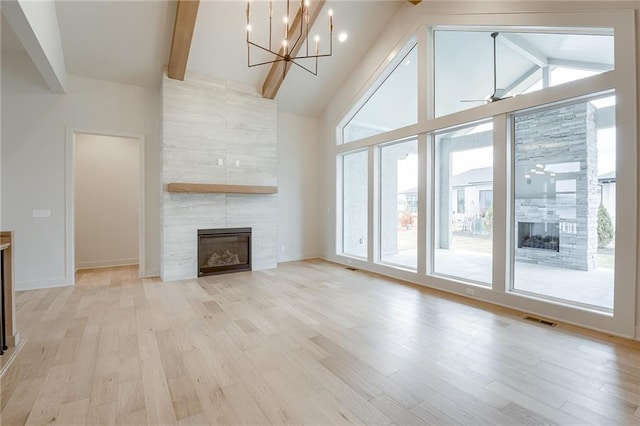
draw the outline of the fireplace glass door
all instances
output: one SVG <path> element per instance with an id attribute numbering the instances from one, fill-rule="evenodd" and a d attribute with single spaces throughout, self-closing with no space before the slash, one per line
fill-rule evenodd
<path id="1" fill-rule="evenodd" d="M 198 276 L 210 275 L 230 272 L 247 271 L 251 271 L 251 228 L 232 228 L 230 229 L 207 229 L 198 231 Z"/>

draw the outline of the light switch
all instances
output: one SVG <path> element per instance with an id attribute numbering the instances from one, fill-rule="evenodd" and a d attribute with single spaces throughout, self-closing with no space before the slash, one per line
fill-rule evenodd
<path id="1" fill-rule="evenodd" d="M 50 209 L 44 209 L 42 210 L 33 210 L 33 212 L 32 214 L 33 218 L 46 218 L 51 216 L 51 212 Z"/>
<path id="2" fill-rule="evenodd" d="M 235 160 L 235 167 L 240 167 L 240 162 L 239 160 Z"/>

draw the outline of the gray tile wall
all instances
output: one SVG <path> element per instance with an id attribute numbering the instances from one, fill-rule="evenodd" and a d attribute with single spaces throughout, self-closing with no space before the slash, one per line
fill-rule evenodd
<path id="1" fill-rule="evenodd" d="M 163 281 L 197 277 L 197 230 L 212 228 L 252 227 L 252 260 L 254 270 L 273 268 L 277 265 L 277 195 L 246 195 L 171 193 L 166 192 L 166 184 L 174 182 L 277 186 L 277 110 L 275 101 L 262 99 L 253 87 L 187 73 L 185 81 L 172 80 L 164 76 L 162 90 L 163 116 L 162 166 L 163 191 L 161 213 L 161 274 Z"/>
<path id="2" fill-rule="evenodd" d="M 560 231 L 560 241 L 559 252 L 527 248 L 516 248 L 517 260 L 588 271 L 596 268 L 597 244 L 597 212 L 599 203 L 598 192 L 597 147 L 594 106 L 587 102 L 517 116 L 515 124 L 515 151 L 516 177 L 515 222 L 558 223 Z M 573 172 L 557 173 L 552 176 L 547 173 L 540 178 L 548 180 L 548 188 L 555 188 L 557 181 L 570 180 L 575 182 L 575 194 L 556 194 L 554 189 L 543 194 L 527 195 L 527 185 L 517 183 L 525 179 L 520 175 L 537 164 L 543 164 L 550 168 L 563 164 L 578 164 L 579 169 Z M 539 178 L 533 175 L 532 180 Z"/>

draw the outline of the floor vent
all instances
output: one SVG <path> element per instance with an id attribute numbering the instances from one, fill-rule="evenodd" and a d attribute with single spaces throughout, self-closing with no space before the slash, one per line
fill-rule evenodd
<path id="1" fill-rule="evenodd" d="M 524 317 L 525 320 L 551 327 L 555 327 L 557 324 L 557 323 L 541 319 L 529 316 Z"/>
<path id="2" fill-rule="evenodd" d="M 352 267 L 346 267 L 347 270 L 353 271 L 357 271 L 359 269 Z"/>

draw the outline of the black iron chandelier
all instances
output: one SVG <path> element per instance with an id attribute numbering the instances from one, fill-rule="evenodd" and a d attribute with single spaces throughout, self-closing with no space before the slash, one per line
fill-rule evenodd
<path id="1" fill-rule="evenodd" d="M 269 24 L 269 36 L 268 45 L 255 42 L 251 39 L 252 26 L 251 21 L 251 0 L 247 0 L 246 13 L 246 34 L 248 66 L 253 67 L 268 64 L 283 62 L 283 79 L 289 64 L 294 64 L 312 74 L 317 76 L 318 64 L 318 58 L 331 56 L 333 45 L 333 10 L 328 10 L 329 22 L 329 53 L 320 53 L 320 38 L 317 34 L 314 39 L 315 45 L 310 48 L 309 43 L 309 31 L 313 22 L 310 18 L 310 12 L 317 16 L 318 10 L 310 11 L 310 5 L 309 0 L 300 0 L 300 5 L 292 20 L 290 16 L 290 0 L 286 0 L 286 13 L 282 20 L 283 24 L 282 39 L 274 47 L 272 43 L 273 35 L 273 0 L 269 0 L 268 18 Z M 273 59 L 262 62 L 252 63 L 251 58 L 252 46 L 273 55 Z M 315 67 L 309 68 L 298 61 L 308 59 L 315 60 Z"/>

